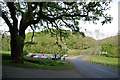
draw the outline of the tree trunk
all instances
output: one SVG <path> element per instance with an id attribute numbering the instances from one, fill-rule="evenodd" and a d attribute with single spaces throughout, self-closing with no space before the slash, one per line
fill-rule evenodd
<path id="1" fill-rule="evenodd" d="M 12 62 L 15 63 L 24 63 L 23 49 L 24 45 L 24 41 L 25 37 L 24 39 L 19 33 L 18 35 L 18 31 L 14 29 L 11 31 L 11 52 Z"/>

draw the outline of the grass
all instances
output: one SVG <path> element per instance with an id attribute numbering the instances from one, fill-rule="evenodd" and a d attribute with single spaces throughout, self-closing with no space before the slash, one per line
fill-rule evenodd
<path id="1" fill-rule="evenodd" d="M 107 67 L 110 67 L 111 68 L 120 70 L 120 65 L 118 63 L 118 59 L 120 58 L 115 58 L 102 56 L 92 55 L 86 57 L 83 59 L 87 62 L 93 63 Z"/>
<path id="2" fill-rule="evenodd" d="M 16 63 L 18 64 L 12 63 L 12 62 L 11 58 L 10 53 L 9 51 L 2 51 L 2 63 L 3 65 L 7 65 L 19 67 L 28 68 L 38 69 L 51 70 L 72 70 L 73 68 L 73 66 L 70 62 L 66 61 L 57 60 L 56 62 L 53 60 L 38 59 L 31 58 L 25 57 L 24 56 L 25 62 L 24 64 Z"/>
<path id="3" fill-rule="evenodd" d="M 94 51 L 96 48 L 87 48 L 89 49 L 79 50 L 77 49 L 69 50 L 68 53 L 69 56 L 78 56 L 87 54 Z"/>
<path id="4" fill-rule="evenodd" d="M 84 55 L 94 51 L 96 49 L 92 48 L 90 48 L 88 49 L 82 50 L 81 52 L 82 54 L 80 55 Z"/>
<path id="5" fill-rule="evenodd" d="M 68 50 L 68 55 L 71 56 L 75 56 L 80 55 L 80 50 L 76 49 L 72 49 Z"/>
<path id="6" fill-rule="evenodd" d="M 10 54 L 10 51 L 0 51 L 2 54 Z"/>

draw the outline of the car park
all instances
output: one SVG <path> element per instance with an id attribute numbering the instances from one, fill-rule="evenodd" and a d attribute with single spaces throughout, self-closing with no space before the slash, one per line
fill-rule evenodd
<path id="1" fill-rule="evenodd" d="M 40 54 L 38 55 L 44 56 L 44 54 Z"/>
<path id="2" fill-rule="evenodd" d="M 58 54 L 56 57 L 56 60 L 60 59 L 60 56 Z M 52 60 L 55 60 L 55 56 L 54 57 L 53 55 Z"/>
<path id="3" fill-rule="evenodd" d="M 43 59 L 47 59 L 47 56 L 42 56 L 41 58 Z"/>
<path id="4" fill-rule="evenodd" d="M 60 57 L 63 57 L 63 54 L 59 54 Z"/>
<path id="5" fill-rule="evenodd" d="M 27 57 L 37 58 L 46 59 L 51 59 L 55 60 L 55 56 L 53 57 L 50 55 L 39 54 L 35 53 L 37 54 L 33 53 L 29 53 L 29 54 L 25 56 Z M 57 54 L 56 59 L 59 59 L 61 57 L 58 55 Z"/>
<path id="6" fill-rule="evenodd" d="M 64 57 L 68 57 L 68 54 L 64 54 Z"/>
<path id="7" fill-rule="evenodd" d="M 33 57 L 37 55 L 35 54 L 31 53 L 27 55 L 25 56 L 27 57 Z"/>
<path id="8" fill-rule="evenodd" d="M 49 55 L 44 55 L 48 58 L 46 59 L 51 59 L 53 58 Z"/>
<path id="9" fill-rule="evenodd" d="M 30 53 L 25 56 L 28 57 L 34 53 Z"/>
<path id="10" fill-rule="evenodd" d="M 37 55 L 32 57 L 34 58 L 42 58 L 42 55 L 36 54 Z"/>

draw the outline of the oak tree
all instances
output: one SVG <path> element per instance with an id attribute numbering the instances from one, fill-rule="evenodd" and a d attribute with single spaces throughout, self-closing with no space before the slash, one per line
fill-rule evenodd
<path id="1" fill-rule="evenodd" d="M 87 21 L 93 21 L 91 22 L 95 23 L 100 20 L 102 24 L 104 24 L 110 22 L 111 22 L 112 18 L 107 14 L 103 12 L 107 10 L 110 8 L 109 4 L 111 3 L 109 2 L 1 2 L 3 7 L 2 8 L 2 17 L 8 26 L 10 31 L 11 41 L 11 53 L 12 61 L 15 63 L 24 63 L 23 50 L 24 46 L 25 34 L 25 30 L 30 26 L 34 27 L 35 26 L 39 27 L 40 28 L 45 27 L 43 28 L 49 29 L 52 34 L 56 35 L 56 38 L 58 35 L 56 34 L 60 33 L 61 36 L 61 33 L 66 33 L 61 31 L 63 30 L 61 29 L 67 28 L 72 29 L 70 30 L 75 31 L 81 33 L 79 27 L 79 22 L 80 20 Z M 58 31 L 54 31 L 55 28 Z"/>

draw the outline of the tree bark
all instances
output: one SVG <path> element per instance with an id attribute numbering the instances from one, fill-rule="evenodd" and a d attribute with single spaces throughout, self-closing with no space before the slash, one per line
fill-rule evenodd
<path id="1" fill-rule="evenodd" d="M 23 49 L 24 43 L 24 39 L 26 38 L 22 38 L 24 37 L 20 35 L 22 34 L 18 34 L 18 30 L 14 28 L 15 29 L 10 30 L 11 32 L 10 31 L 11 35 L 11 52 L 12 62 L 15 63 L 24 63 Z"/>

